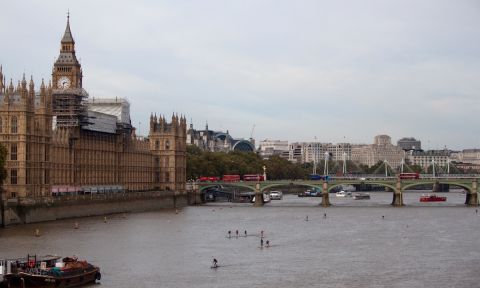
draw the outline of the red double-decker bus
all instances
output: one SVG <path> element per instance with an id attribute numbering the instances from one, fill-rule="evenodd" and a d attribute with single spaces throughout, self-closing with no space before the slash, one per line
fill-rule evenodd
<path id="1" fill-rule="evenodd" d="M 224 182 L 239 182 L 240 180 L 240 175 L 223 175 L 223 178 L 222 178 Z"/>
<path id="2" fill-rule="evenodd" d="M 401 179 L 419 179 L 420 177 L 419 173 L 402 173 L 397 176 Z"/>
<path id="3" fill-rule="evenodd" d="M 265 180 L 263 176 L 264 175 L 249 174 L 247 175 L 243 175 L 243 181 L 263 181 Z"/>
<path id="4" fill-rule="evenodd" d="M 215 176 L 201 176 L 199 179 L 200 182 L 219 182 L 220 180 L 220 178 Z"/>

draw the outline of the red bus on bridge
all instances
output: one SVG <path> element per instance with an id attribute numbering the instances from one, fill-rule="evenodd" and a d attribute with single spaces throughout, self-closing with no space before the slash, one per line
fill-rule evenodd
<path id="1" fill-rule="evenodd" d="M 201 176 L 199 179 L 200 182 L 219 182 L 220 180 L 220 178 L 215 176 Z"/>
<path id="2" fill-rule="evenodd" d="M 222 178 L 224 182 L 239 182 L 240 180 L 240 175 L 223 175 L 223 178 Z"/>
<path id="3" fill-rule="evenodd" d="M 398 177 L 401 179 L 419 179 L 420 177 L 419 173 L 400 173 Z"/>
<path id="4" fill-rule="evenodd" d="M 243 181 L 265 181 L 264 177 L 262 176 L 264 175 L 250 174 L 245 174 L 247 175 L 243 175 Z"/>

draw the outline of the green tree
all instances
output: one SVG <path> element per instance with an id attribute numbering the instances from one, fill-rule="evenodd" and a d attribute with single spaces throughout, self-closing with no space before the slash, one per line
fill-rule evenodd
<path id="1" fill-rule="evenodd" d="M 264 163 L 267 168 L 267 177 L 269 180 L 302 179 L 306 178 L 311 171 L 311 168 L 301 164 L 295 164 L 285 159 L 275 155 L 264 161 Z"/>
<path id="2" fill-rule="evenodd" d="M 229 153 L 202 151 L 197 147 L 192 145 L 187 147 L 187 179 L 197 179 L 202 176 L 214 176 L 221 177 L 228 174 L 240 175 L 251 174 L 263 174 L 263 160 L 255 153 L 234 151 Z"/>

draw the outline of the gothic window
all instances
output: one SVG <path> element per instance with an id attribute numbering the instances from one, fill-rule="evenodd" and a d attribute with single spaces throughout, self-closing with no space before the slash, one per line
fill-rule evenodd
<path id="1" fill-rule="evenodd" d="M 156 140 L 155 143 L 155 148 L 157 151 L 160 147 L 160 143 L 159 140 Z"/>
<path id="2" fill-rule="evenodd" d="M 155 182 L 158 183 L 160 182 L 160 173 L 159 172 L 155 172 Z"/>
<path id="3" fill-rule="evenodd" d="M 49 147 L 45 147 L 45 156 L 44 160 L 47 161 L 51 160 L 48 158 L 50 158 L 49 155 Z"/>
<path id="4" fill-rule="evenodd" d="M 18 125 L 17 121 L 17 117 L 15 116 L 14 115 L 11 119 L 11 133 L 16 134 L 18 130 L 17 124 Z"/>
<path id="5" fill-rule="evenodd" d="M 17 144 L 11 144 L 10 151 L 10 160 L 17 160 Z"/>
<path id="6" fill-rule="evenodd" d="M 160 161 L 159 157 L 155 157 L 155 167 L 159 167 L 160 165 Z"/>
<path id="7" fill-rule="evenodd" d="M 10 183 L 13 184 L 17 184 L 17 171 L 16 169 L 12 169 L 10 172 Z"/>
<path id="8" fill-rule="evenodd" d="M 165 142 L 165 150 L 169 150 L 170 148 L 170 142 L 171 141 L 167 140 Z"/>
<path id="9" fill-rule="evenodd" d="M 169 172 L 165 172 L 165 182 L 170 182 Z"/>

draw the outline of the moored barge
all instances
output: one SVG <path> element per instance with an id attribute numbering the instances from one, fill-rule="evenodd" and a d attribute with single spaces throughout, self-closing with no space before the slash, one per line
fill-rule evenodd
<path id="1" fill-rule="evenodd" d="M 62 258 L 58 256 L 49 255 L 40 257 L 28 255 L 27 258 L 23 258 L 4 260 L 0 260 L 0 276 L 3 276 L 3 280 L 0 285 L 0 287 L 22 288 L 37 287 L 53 288 L 54 287 L 77 287 L 95 282 L 101 279 L 100 268 L 85 261 L 81 261 L 74 257 L 68 257 Z"/>

